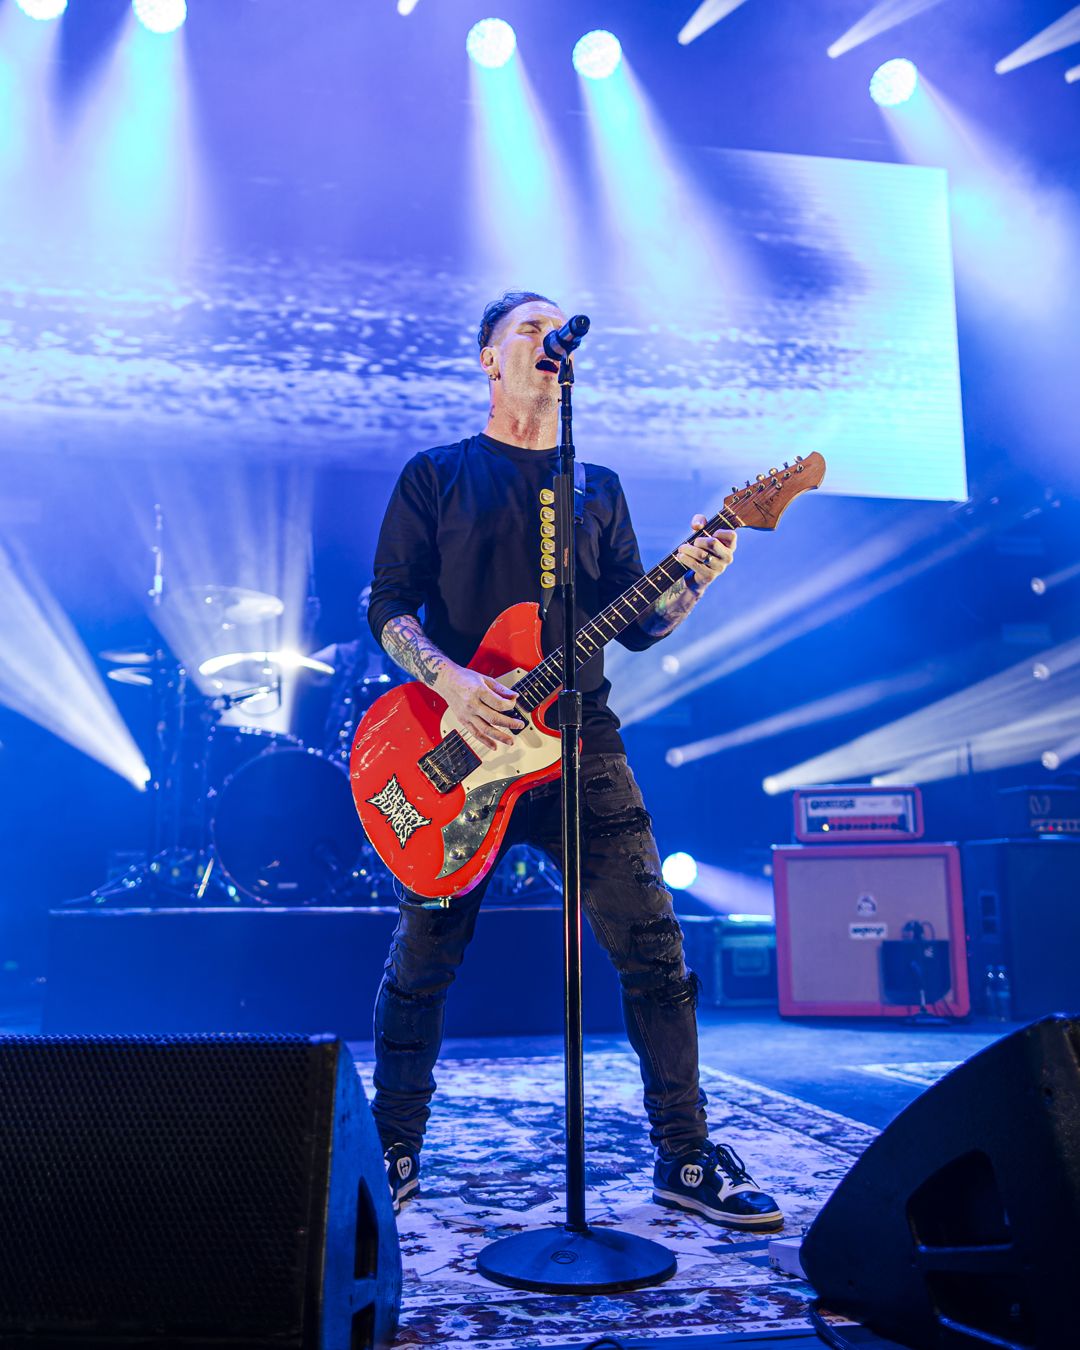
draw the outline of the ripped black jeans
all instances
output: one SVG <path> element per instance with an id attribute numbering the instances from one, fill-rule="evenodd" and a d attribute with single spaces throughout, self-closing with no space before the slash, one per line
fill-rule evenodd
<path id="1" fill-rule="evenodd" d="M 618 970 L 627 1035 L 639 1061 L 652 1143 L 662 1154 L 673 1156 L 706 1139 L 705 1096 L 699 1087 L 696 1012 L 697 979 L 684 965 L 681 931 L 660 876 L 660 861 L 649 817 L 624 754 L 583 755 L 581 763 L 583 904 L 591 928 Z M 373 1112 L 384 1148 L 399 1141 L 420 1149 L 435 1087 L 433 1072 L 442 1041 L 445 999 L 473 933 L 486 882 L 442 909 L 426 908 L 411 897 L 405 897 L 375 1006 L 375 1092 Z M 558 862 L 561 854 L 560 785 L 558 781 L 531 790 L 515 808 L 505 845 L 527 841 L 541 847 Z"/>

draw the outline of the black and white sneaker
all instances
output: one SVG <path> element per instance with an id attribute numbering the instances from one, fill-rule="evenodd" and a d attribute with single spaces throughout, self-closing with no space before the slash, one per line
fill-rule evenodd
<path id="1" fill-rule="evenodd" d="M 402 1203 L 419 1192 L 419 1181 L 420 1165 L 417 1151 L 405 1143 L 395 1143 L 385 1151 L 384 1158 L 393 1212 L 398 1213 Z"/>
<path id="2" fill-rule="evenodd" d="M 730 1148 L 708 1142 L 669 1160 L 659 1156 L 655 1164 L 653 1199 L 657 1204 L 690 1211 L 727 1226 L 753 1231 L 769 1231 L 783 1227 L 783 1216 L 773 1198 L 760 1190 L 736 1153 Z"/>

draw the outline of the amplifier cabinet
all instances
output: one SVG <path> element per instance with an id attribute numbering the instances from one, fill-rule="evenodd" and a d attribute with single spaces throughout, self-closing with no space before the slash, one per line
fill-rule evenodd
<path id="1" fill-rule="evenodd" d="M 779 846 L 773 851 L 776 912 L 779 1012 L 789 1016 L 909 1016 L 918 1006 L 885 1003 L 881 959 L 882 943 L 907 939 L 915 926 L 923 939 L 949 942 L 950 986 L 931 1008 L 945 1016 L 964 1017 L 970 1010 L 959 853 L 955 844 L 894 844 L 821 846 Z M 922 944 L 912 940 L 913 958 Z"/>
<path id="2" fill-rule="evenodd" d="M 768 916 L 680 916 L 679 920 L 683 930 L 686 962 L 700 980 L 700 998 L 703 1005 L 717 1007 L 775 1006 L 777 1002 L 777 969 L 775 924 Z"/>
<path id="3" fill-rule="evenodd" d="M 1054 1012 L 1080 1012 L 1080 840 L 1060 837 L 1048 839 L 974 841 L 963 845 L 962 854 L 972 996 L 976 1011 L 1003 1016 L 1006 1008 L 988 1006 L 989 972 L 1006 974 L 1012 1018 L 1026 1022 Z"/>

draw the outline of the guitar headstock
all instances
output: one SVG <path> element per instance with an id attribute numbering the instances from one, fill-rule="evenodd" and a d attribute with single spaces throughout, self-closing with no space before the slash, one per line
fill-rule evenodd
<path id="1" fill-rule="evenodd" d="M 767 474 L 760 474 L 742 489 L 735 489 L 724 500 L 723 513 L 736 525 L 753 529 L 774 530 L 786 509 L 797 496 L 820 485 L 825 475 L 826 461 L 820 453 L 815 452 L 805 457 L 797 456 L 792 464 L 785 463 L 782 469 L 770 469 Z"/>

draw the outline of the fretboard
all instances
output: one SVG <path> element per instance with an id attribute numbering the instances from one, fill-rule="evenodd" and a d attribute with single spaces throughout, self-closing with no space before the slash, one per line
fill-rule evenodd
<path id="1" fill-rule="evenodd" d="M 577 664 L 582 665 L 654 606 L 656 600 L 686 576 L 687 568 L 677 559 L 677 550 L 669 554 L 577 631 L 575 642 Z M 532 711 L 562 687 L 563 654 L 561 647 L 551 653 L 515 686 L 518 701 L 524 710 Z M 722 511 L 710 519 L 699 533 L 713 534 L 717 529 L 731 530 L 738 528 L 738 521 Z"/>

